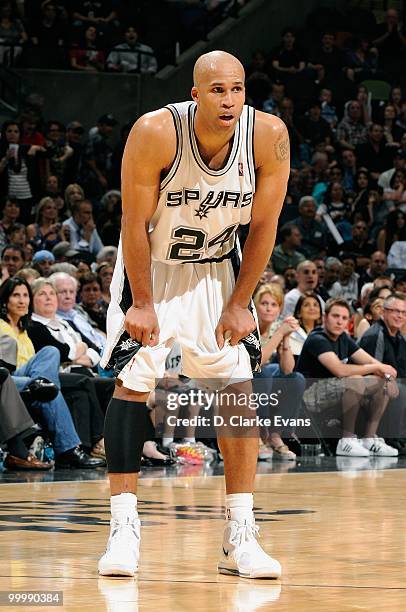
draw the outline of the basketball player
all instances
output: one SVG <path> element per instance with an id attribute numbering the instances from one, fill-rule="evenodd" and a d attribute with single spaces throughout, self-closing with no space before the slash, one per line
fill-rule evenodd
<path id="1" fill-rule="evenodd" d="M 225 52 L 215 51 L 201 56 L 195 64 L 192 101 L 174 104 L 142 116 L 133 126 L 124 152 L 122 175 L 123 215 L 121 241 L 111 287 L 112 298 L 108 313 L 108 338 L 102 365 L 114 368 L 117 378 L 116 389 L 105 416 L 105 444 L 111 491 L 111 530 L 106 552 L 99 561 L 99 574 L 133 576 L 138 568 L 140 536 L 136 491 L 142 448 L 147 435 L 148 423 L 147 400 L 156 380 L 163 377 L 166 358 L 175 339 L 182 347 L 182 372 L 191 378 L 250 380 L 253 367 L 260 357 L 254 317 L 249 308 L 251 295 L 272 253 L 280 210 L 284 199 L 289 171 L 289 142 L 286 127 L 280 119 L 245 106 L 244 68 L 235 57 Z M 257 541 L 253 509 L 253 490 L 258 450 L 257 437 L 220 437 L 218 441 L 223 456 L 226 485 L 226 522 L 218 571 L 248 578 L 278 578 L 281 573 L 280 564 L 264 552 Z M 249 222 L 250 226 L 239 273 L 237 278 L 232 265 L 237 227 Z"/>

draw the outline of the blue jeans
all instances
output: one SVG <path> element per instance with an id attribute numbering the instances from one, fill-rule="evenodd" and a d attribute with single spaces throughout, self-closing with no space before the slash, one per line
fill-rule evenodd
<path id="1" fill-rule="evenodd" d="M 261 372 L 254 375 L 253 387 L 256 392 L 270 395 L 275 382 L 278 382 L 278 387 L 282 385 L 282 394 L 280 397 L 280 404 L 274 407 L 266 406 L 261 406 L 258 412 L 259 416 L 264 417 L 269 417 L 271 411 L 275 414 L 279 414 L 285 419 L 295 419 L 300 409 L 302 399 L 306 384 L 304 376 L 298 372 L 293 372 L 290 374 L 283 374 L 278 363 L 269 363 L 261 366 Z M 290 435 L 293 428 L 289 428 L 284 431 L 285 435 Z"/>
<path id="2" fill-rule="evenodd" d="M 40 409 L 40 414 L 45 426 L 53 436 L 54 451 L 56 455 L 60 454 L 78 446 L 81 442 L 75 429 L 69 409 L 60 391 L 54 400 L 47 402 L 34 402 L 32 407 Z M 41 349 L 30 359 L 23 365 L 16 369 L 12 377 L 19 391 L 21 391 L 36 378 L 46 378 L 60 389 L 59 373 L 60 359 L 60 352 L 54 347 L 49 346 Z"/>

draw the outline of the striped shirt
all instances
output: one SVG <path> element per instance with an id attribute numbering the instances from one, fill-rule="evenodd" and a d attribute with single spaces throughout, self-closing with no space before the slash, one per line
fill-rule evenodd
<path id="1" fill-rule="evenodd" d="M 28 169 L 24 159 L 22 159 L 20 172 L 16 172 L 9 168 L 8 173 L 9 185 L 8 189 L 10 197 L 22 200 L 32 198 L 32 194 L 29 182 L 28 181 Z"/>

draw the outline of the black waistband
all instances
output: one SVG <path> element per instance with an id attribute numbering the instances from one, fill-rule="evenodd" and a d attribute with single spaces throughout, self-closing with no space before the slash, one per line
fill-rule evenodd
<path id="1" fill-rule="evenodd" d="M 188 262 L 181 262 L 184 264 L 192 263 L 195 264 L 214 263 L 218 263 L 223 261 L 227 259 L 231 259 L 234 249 L 231 249 L 229 252 L 222 256 L 218 258 L 212 257 L 214 258 L 210 258 Z"/>

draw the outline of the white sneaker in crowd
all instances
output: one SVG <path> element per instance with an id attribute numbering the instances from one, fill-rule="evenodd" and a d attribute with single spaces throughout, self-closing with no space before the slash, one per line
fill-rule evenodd
<path id="1" fill-rule="evenodd" d="M 368 450 L 370 456 L 390 457 L 394 457 L 398 456 L 398 450 L 386 444 L 384 439 L 376 436 L 372 438 L 363 438 L 362 441 L 364 448 Z"/>
<path id="2" fill-rule="evenodd" d="M 366 448 L 357 437 L 346 437 L 340 439 L 337 445 L 336 451 L 336 455 L 341 456 L 364 457 L 368 457 L 370 454 Z"/>
<path id="3" fill-rule="evenodd" d="M 107 576 L 126 576 L 133 577 L 138 570 L 138 566 L 140 542 L 140 519 L 127 517 L 119 520 L 112 518 L 110 524 L 110 534 L 105 554 L 99 559 L 98 570 L 100 575 Z"/>
<path id="4" fill-rule="evenodd" d="M 268 555 L 259 544 L 256 539 L 259 530 L 256 526 L 254 517 L 252 513 L 251 518 L 247 518 L 243 521 L 227 520 L 224 532 L 222 551 L 218 566 L 219 573 L 237 575 L 246 578 L 279 578 L 281 575 L 281 566 L 279 562 Z"/>

